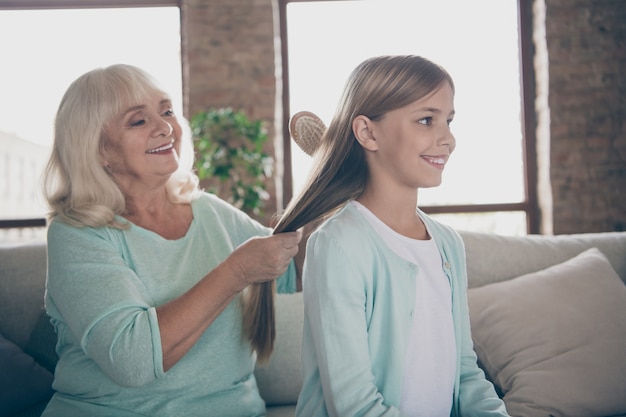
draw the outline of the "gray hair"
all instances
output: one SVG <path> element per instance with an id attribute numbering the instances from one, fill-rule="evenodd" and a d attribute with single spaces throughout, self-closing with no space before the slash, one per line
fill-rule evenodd
<path id="1" fill-rule="evenodd" d="M 150 75 L 141 69 L 133 66 L 119 64 L 93 70 L 82 75 L 69 86 L 60 103 L 56 117 L 53 149 L 45 171 L 44 192 L 50 207 L 49 217 L 57 217 L 63 222 L 80 227 L 84 226 L 99 227 L 107 225 L 122 228 L 128 227 L 115 220 L 115 216 L 125 212 L 125 200 L 121 190 L 102 166 L 100 159 L 105 127 L 128 103 L 138 103 L 153 91 L 164 92 Z M 169 198 L 174 202 L 189 202 L 198 195 L 198 178 L 193 172 L 193 147 L 190 128 L 184 117 L 178 116 L 183 132 L 179 169 L 170 177 L 166 185 Z"/>

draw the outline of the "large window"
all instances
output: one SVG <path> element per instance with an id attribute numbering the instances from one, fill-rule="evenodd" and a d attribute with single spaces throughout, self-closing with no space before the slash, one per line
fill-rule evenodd
<path id="1" fill-rule="evenodd" d="M 0 10 L 0 54 L 2 58 L 0 84 L 2 95 L 0 102 L 0 198 L 0 222 L 10 220 L 19 225 L 32 219 L 44 219 L 47 208 L 41 193 L 41 175 L 52 145 L 54 115 L 63 93 L 72 81 L 88 70 L 117 63 L 125 63 L 140 66 L 155 76 L 172 95 L 178 110 L 182 115 L 182 80 L 180 40 L 180 9 L 175 6 L 161 7 L 64 9 Z M 22 240 L 41 235 L 42 229 L 0 229 L 0 241 Z"/>
<path id="2" fill-rule="evenodd" d="M 532 230 L 528 217 L 533 212 L 528 197 L 525 155 L 522 78 L 520 72 L 520 30 L 517 0 L 493 0 L 387 1 L 365 0 L 343 1 L 286 1 L 281 9 L 285 43 L 287 84 L 289 115 L 301 110 L 312 111 L 329 123 L 348 75 L 357 64 L 370 56 L 389 54 L 415 54 L 424 56 L 444 66 L 451 74 L 456 84 L 454 132 L 457 140 L 457 148 L 444 174 L 443 184 L 437 188 L 420 190 L 420 206 L 458 228 L 509 234 L 524 234 Z M 301 186 L 312 161 L 294 145 L 291 149 L 291 165 L 294 195 Z"/>

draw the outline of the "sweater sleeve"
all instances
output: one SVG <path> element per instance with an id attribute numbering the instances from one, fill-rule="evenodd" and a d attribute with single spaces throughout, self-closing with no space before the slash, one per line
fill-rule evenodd
<path id="1" fill-rule="evenodd" d="M 285 293 L 292 294 L 296 292 L 296 279 L 297 275 L 294 261 L 292 260 L 289 265 L 288 269 L 284 274 L 277 278 L 276 283 L 276 291 L 279 293 Z"/>
<path id="2" fill-rule="evenodd" d="M 46 296 L 46 308 L 57 325 L 60 350 L 77 344 L 100 368 L 111 379 L 121 386 L 140 386 L 153 380 L 163 374 L 160 336 L 156 312 L 142 287 L 141 282 L 133 271 L 125 263 L 119 248 L 104 229 L 75 228 L 53 221 L 48 232 L 48 274 Z"/>

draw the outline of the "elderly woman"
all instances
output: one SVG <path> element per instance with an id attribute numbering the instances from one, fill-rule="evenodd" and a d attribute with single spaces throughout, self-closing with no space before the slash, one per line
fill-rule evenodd
<path id="1" fill-rule="evenodd" d="M 275 278 L 278 291 L 295 292 L 296 270 L 293 259 L 301 242 L 301 232 L 275 234 L 216 196 L 198 190 L 198 178 L 192 173 L 193 152 L 187 123 L 173 112 L 171 98 L 142 70 L 125 64 L 89 71 L 71 84 L 61 101 L 56 118 L 54 148 L 47 168 L 46 194 L 52 212 L 48 235 L 48 278 L 45 305 L 58 336 L 57 352 L 59 356 L 53 387 L 56 391 L 43 416 L 253 416 L 264 415 L 264 403 L 259 394 L 253 371 L 256 358 L 266 359 L 271 352 L 273 339 L 272 294 Z M 255 323 L 268 323 L 260 330 Z"/>

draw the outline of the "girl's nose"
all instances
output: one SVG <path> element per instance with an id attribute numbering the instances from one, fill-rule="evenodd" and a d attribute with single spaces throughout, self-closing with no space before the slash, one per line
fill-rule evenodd
<path id="1" fill-rule="evenodd" d="M 449 152 L 452 153 L 456 146 L 456 140 L 449 128 L 445 129 L 444 133 L 443 131 L 438 141 L 438 145 L 441 146 L 446 146 L 449 148 Z"/>

